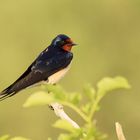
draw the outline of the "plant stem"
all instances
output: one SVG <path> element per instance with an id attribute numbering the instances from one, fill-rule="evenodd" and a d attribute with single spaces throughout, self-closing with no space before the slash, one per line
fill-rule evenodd
<path id="1" fill-rule="evenodd" d="M 102 98 L 101 99 L 101 95 L 100 98 L 98 95 L 97 98 L 93 104 L 89 117 L 89 120 L 93 120 L 92 119 L 97 108 L 98 104 Z"/>
<path id="2" fill-rule="evenodd" d="M 90 121 L 90 119 L 78 108 L 72 104 L 68 102 L 63 101 L 62 103 L 61 101 L 62 104 L 71 108 L 77 112 L 83 119 L 85 121 L 89 123 Z"/>

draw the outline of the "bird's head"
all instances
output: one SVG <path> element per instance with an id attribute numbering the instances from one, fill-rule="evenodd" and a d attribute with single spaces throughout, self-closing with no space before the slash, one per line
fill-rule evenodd
<path id="1" fill-rule="evenodd" d="M 55 37 L 57 38 L 54 38 L 51 44 L 51 46 L 61 49 L 64 49 L 62 50 L 66 51 L 70 52 L 72 47 L 73 46 L 77 45 L 66 35 L 62 34 L 59 35 Z"/>

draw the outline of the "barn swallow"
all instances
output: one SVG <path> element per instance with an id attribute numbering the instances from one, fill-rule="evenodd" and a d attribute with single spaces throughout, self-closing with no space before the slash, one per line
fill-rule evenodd
<path id="1" fill-rule="evenodd" d="M 69 69 L 69 66 L 73 58 L 73 54 L 71 51 L 72 46 L 74 46 L 76 45 L 67 35 L 61 34 L 57 36 L 56 36 L 48 47 L 43 51 L 39 54 L 39 55 L 27 69 L 15 82 L 5 89 L 0 93 L 0 100 L 2 100 L 8 97 L 10 97 L 14 95 L 20 91 L 28 87 L 41 83 L 45 83 L 54 84 L 58 82 L 66 73 Z"/>

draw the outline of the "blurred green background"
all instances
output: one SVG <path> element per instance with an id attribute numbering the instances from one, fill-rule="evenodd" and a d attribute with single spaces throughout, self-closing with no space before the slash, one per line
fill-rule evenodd
<path id="1" fill-rule="evenodd" d="M 108 134 L 109 134 L 109 140 L 115 140 L 116 138 L 114 122 L 119 121 L 123 126 L 127 140 L 136 139 L 140 138 L 139 127 L 140 129 L 140 95 L 139 91 L 140 87 L 140 35 L 140 0 L 85 0 L 87 1 L 79 0 L 74 1 L 70 0 L 61 0 L 57 1 L 51 0 L 11 0 L 0 0 L 0 91 L 16 80 L 41 51 L 48 46 L 53 38 L 58 34 L 63 33 L 68 35 L 80 46 L 73 48 L 74 58 L 71 69 L 64 79 L 59 83 L 69 91 L 81 91 L 83 85 L 88 82 L 95 86 L 98 80 L 106 76 L 114 76 L 121 75 L 126 77 L 132 86 L 132 89 L 128 91 L 118 91 L 113 94 L 109 94 L 102 102 L 102 107 L 100 112 L 96 116 L 98 126 L 100 130 Z M 52 135 L 54 139 L 61 132 L 51 126 L 52 124 L 57 118 L 49 108 L 45 107 L 40 107 L 24 109 L 22 105 L 29 95 L 40 88 L 39 87 L 22 91 L 19 94 L 0 103 L 0 135 L 7 134 L 14 136 L 20 135 L 35 140 L 43 140 Z M 72 113 L 68 110 L 72 117 L 75 117 L 78 124 L 82 123 L 82 120 L 79 120 L 79 116 Z"/>

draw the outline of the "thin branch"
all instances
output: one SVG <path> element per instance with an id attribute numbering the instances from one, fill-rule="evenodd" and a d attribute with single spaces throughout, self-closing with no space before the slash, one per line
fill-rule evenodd
<path id="1" fill-rule="evenodd" d="M 74 121 L 64 112 L 63 107 L 61 104 L 57 103 L 52 103 L 51 106 L 53 109 L 56 115 L 57 116 L 64 120 L 68 121 L 72 126 L 76 128 L 80 128 L 78 124 Z"/>
<path id="2" fill-rule="evenodd" d="M 123 132 L 122 126 L 117 122 L 115 123 L 117 138 L 118 136 L 118 140 L 126 140 L 126 139 Z"/>
<path id="3" fill-rule="evenodd" d="M 92 120 L 92 119 L 94 115 L 96 110 L 99 103 L 102 98 L 101 97 L 97 97 L 93 104 L 92 108 L 89 115 L 90 120 Z"/>
<path id="4" fill-rule="evenodd" d="M 89 118 L 85 115 L 86 114 L 82 112 L 79 108 L 68 102 L 61 102 L 62 104 L 66 106 L 71 108 L 72 109 L 76 111 L 76 113 L 77 113 L 82 117 L 84 121 L 89 123 L 90 122 Z"/>

